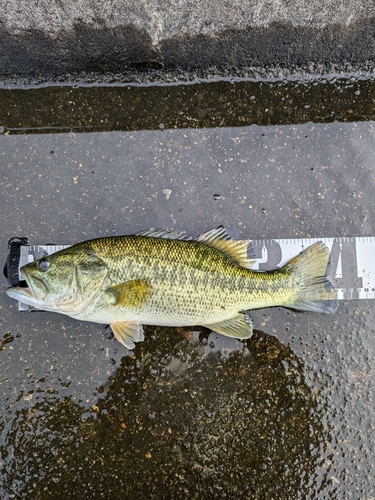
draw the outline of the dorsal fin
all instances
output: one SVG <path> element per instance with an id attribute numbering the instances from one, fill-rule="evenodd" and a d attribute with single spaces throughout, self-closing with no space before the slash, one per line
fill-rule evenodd
<path id="1" fill-rule="evenodd" d="M 186 235 L 182 232 L 172 231 L 168 231 L 158 228 L 152 228 L 141 231 L 140 233 L 136 233 L 136 236 L 152 237 L 157 238 L 169 239 L 173 240 L 177 239 L 182 240 L 186 240 Z"/>
<path id="2" fill-rule="evenodd" d="M 218 249 L 227 254 L 241 266 L 251 270 L 256 261 L 248 258 L 247 252 L 248 248 L 248 240 L 232 240 L 224 228 L 220 226 L 216 229 L 211 230 L 197 237 L 196 240 Z"/>

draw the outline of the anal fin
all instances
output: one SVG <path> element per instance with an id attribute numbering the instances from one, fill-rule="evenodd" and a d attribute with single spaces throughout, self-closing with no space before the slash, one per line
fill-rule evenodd
<path id="1" fill-rule="evenodd" d="M 201 325 L 221 334 L 230 337 L 241 339 L 247 339 L 251 337 L 253 333 L 252 321 L 250 317 L 245 313 L 239 313 L 232 318 L 217 323 Z"/>
<path id="2" fill-rule="evenodd" d="M 126 348 L 131 349 L 135 349 L 135 342 L 143 341 L 144 337 L 143 328 L 141 324 L 129 322 L 118 322 L 110 324 L 110 325 L 113 332 L 117 340 L 123 344 Z"/>

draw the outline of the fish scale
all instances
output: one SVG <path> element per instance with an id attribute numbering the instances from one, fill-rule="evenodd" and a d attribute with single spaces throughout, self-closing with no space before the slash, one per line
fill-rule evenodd
<path id="1" fill-rule="evenodd" d="M 195 314 L 201 315 L 210 307 L 220 308 L 225 302 L 227 306 L 247 305 L 261 301 L 265 303 L 285 301 L 286 287 L 280 285 L 279 281 L 270 280 L 271 275 L 260 275 L 237 265 L 225 254 L 200 242 L 175 241 L 140 237 L 136 240 L 131 238 L 127 240 L 109 239 L 103 242 L 99 240 L 93 240 L 92 247 L 96 254 L 104 259 L 114 259 L 114 264 L 107 260 L 108 264 L 112 271 L 109 277 L 112 283 L 142 278 L 155 283 L 155 298 L 150 302 L 154 307 L 154 311 L 170 308 L 170 302 L 178 298 L 183 305 L 189 299 L 194 300 Z M 253 280 L 253 289 L 250 300 L 248 280 Z M 183 310 L 179 309 L 178 314 L 183 317 Z M 128 255 L 128 266 L 123 264 Z M 270 291 L 274 293 L 271 300 L 269 296 Z M 203 286 L 205 290 L 205 294 L 200 293 Z M 163 255 L 168 255 L 167 263 Z M 184 317 L 184 321 L 192 318 Z M 121 255 L 121 260 L 116 258 Z M 105 249 L 100 248 L 104 245 Z"/>
<path id="2" fill-rule="evenodd" d="M 245 285 L 249 271 L 236 265 L 224 254 L 215 249 L 206 246 L 202 243 L 141 237 L 135 239 L 131 237 L 127 239 L 113 239 L 93 240 L 91 247 L 111 268 L 109 279 L 112 284 L 141 278 L 152 282 L 156 287 L 148 304 L 139 311 L 144 324 L 151 322 L 152 324 L 161 320 L 173 324 L 183 325 L 187 322 L 194 324 L 197 318 L 205 318 L 210 310 L 221 311 L 223 304 L 227 303 L 227 308 L 241 304 L 248 300 L 248 291 Z M 210 293 L 201 294 L 202 287 Z M 163 256 L 168 254 L 168 262 Z M 148 314 L 151 318 L 145 319 Z M 127 265 L 123 264 L 128 259 Z"/>

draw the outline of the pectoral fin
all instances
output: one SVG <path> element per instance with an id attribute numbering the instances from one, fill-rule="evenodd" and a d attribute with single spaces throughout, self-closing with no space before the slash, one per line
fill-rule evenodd
<path id="1" fill-rule="evenodd" d="M 113 295 L 113 304 L 126 307 L 139 307 L 145 303 L 148 299 L 152 291 L 152 287 L 144 280 L 131 280 L 112 287 L 107 290 L 107 294 L 108 293 Z"/>
<path id="2" fill-rule="evenodd" d="M 244 313 L 239 313 L 235 316 L 227 320 L 218 323 L 201 325 L 223 335 L 240 339 L 247 339 L 251 337 L 253 333 L 252 321 L 250 317 Z"/>
<path id="3" fill-rule="evenodd" d="M 118 322 L 110 324 L 110 325 L 113 332 L 117 340 L 123 344 L 126 348 L 130 349 L 134 349 L 135 345 L 135 342 L 143 341 L 144 339 L 143 326 L 137 323 L 125 322 Z"/>

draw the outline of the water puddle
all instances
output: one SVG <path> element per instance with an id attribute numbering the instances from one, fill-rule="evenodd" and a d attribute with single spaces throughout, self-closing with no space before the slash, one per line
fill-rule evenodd
<path id="1" fill-rule="evenodd" d="M 82 132 L 97 131 L 187 128 L 230 127 L 253 125 L 272 125 L 305 123 L 309 121 L 317 123 L 330 123 L 334 121 L 367 121 L 375 118 L 375 107 L 373 99 L 375 93 L 375 85 L 373 80 L 337 77 L 326 79 L 285 80 L 281 81 L 237 80 L 202 82 L 183 85 L 143 86 L 128 85 L 124 86 L 52 86 L 24 89 L 12 89 L 0 88 L 0 123 L 5 133 Z"/>

